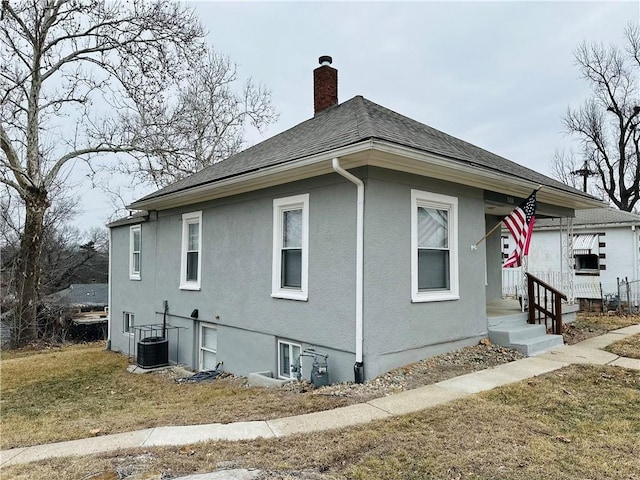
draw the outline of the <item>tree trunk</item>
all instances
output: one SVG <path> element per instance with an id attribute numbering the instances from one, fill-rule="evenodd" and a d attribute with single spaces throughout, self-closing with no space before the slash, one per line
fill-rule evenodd
<path id="1" fill-rule="evenodd" d="M 41 254 L 43 243 L 44 216 L 49 204 L 46 191 L 42 189 L 33 189 L 28 192 L 28 198 L 24 199 L 26 208 L 24 233 L 21 239 L 20 255 L 18 260 L 16 282 L 18 296 L 17 301 L 14 336 L 16 346 L 19 347 L 36 340 L 38 328 L 37 321 L 38 295 L 41 270 Z"/>

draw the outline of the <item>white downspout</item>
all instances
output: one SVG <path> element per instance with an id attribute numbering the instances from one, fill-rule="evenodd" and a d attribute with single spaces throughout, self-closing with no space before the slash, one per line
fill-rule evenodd
<path id="1" fill-rule="evenodd" d="M 342 168 L 338 158 L 333 158 L 332 162 L 333 170 L 357 186 L 357 190 L 356 243 L 356 306 L 355 310 L 356 316 L 355 323 L 356 333 L 355 331 L 356 343 L 355 347 L 356 357 L 356 364 L 354 367 L 354 373 L 358 368 L 363 369 L 363 268 L 364 246 L 364 185 L 363 181 Z M 358 382 L 358 375 L 356 372 L 356 382 Z M 365 379 L 360 378 L 360 383 Z"/>
<path id="2" fill-rule="evenodd" d="M 640 280 L 639 271 L 639 261 L 638 257 L 639 253 L 638 230 L 635 225 L 631 225 L 633 256 L 632 254 L 633 268 L 633 280 Z"/>
<path id="3" fill-rule="evenodd" d="M 107 334 L 107 350 L 111 350 L 111 327 L 112 291 L 113 280 L 112 273 L 112 228 L 109 228 L 109 237 L 108 252 L 109 256 L 108 261 L 108 309 L 107 320 L 108 318 L 107 327 L 108 327 Z"/>

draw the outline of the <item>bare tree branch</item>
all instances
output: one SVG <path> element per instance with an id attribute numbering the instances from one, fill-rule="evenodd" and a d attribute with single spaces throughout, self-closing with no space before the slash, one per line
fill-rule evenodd
<path id="1" fill-rule="evenodd" d="M 592 185 L 598 190 L 605 192 L 610 201 L 622 210 L 633 211 L 640 200 L 640 154 L 637 141 L 640 117 L 639 81 L 640 77 L 640 30 L 635 26 L 629 26 L 625 32 L 627 44 L 625 49 L 614 46 L 606 47 L 600 44 L 584 42 L 578 46 L 574 54 L 577 65 L 586 81 L 590 84 L 593 94 L 581 107 L 568 109 L 563 119 L 568 132 L 574 134 L 579 143 L 583 160 L 598 173 L 598 180 Z"/>

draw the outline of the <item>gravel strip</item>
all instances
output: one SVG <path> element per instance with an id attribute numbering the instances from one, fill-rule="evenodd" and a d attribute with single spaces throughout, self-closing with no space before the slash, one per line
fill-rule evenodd
<path id="1" fill-rule="evenodd" d="M 435 383 L 458 376 L 511 362 L 526 357 L 518 351 L 491 343 L 485 338 L 480 344 L 429 358 L 391 371 L 362 384 L 356 384 L 351 382 L 341 383 L 315 389 L 311 394 L 345 397 L 356 402 L 365 402 L 372 399 L 381 397 Z M 295 382 L 282 388 L 305 391 L 312 387 L 306 382 Z"/>

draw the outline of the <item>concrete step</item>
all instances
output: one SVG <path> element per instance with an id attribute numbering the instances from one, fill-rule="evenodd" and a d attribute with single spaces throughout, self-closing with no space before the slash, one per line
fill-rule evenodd
<path id="1" fill-rule="evenodd" d="M 513 312 L 515 313 L 500 316 L 496 317 L 488 317 L 488 325 L 490 329 L 497 328 L 495 329 L 507 328 L 528 323 L 527 322 L 528 316 L 528 312 Z"/>
<path id="2" fill-rule="evenodd" d="M 514 323 L 514 324 L 501 325 L 498 327 L 489 328 L 489 337 L 492 342 L 501 345 L 508 345 L 516 343 L 520 343 L 527 340 L 538 337 L 545 336 L 546 332 L 546 326 L 539 324 Z"/>
<path id="3" fill-rule="evenodd" d="M 554 335 L 549 334 L 532 338 L 509 345 L 510 347 L 515 349 L 528 356 L 533 356 L 564 344 L 562 335 Z"/>

